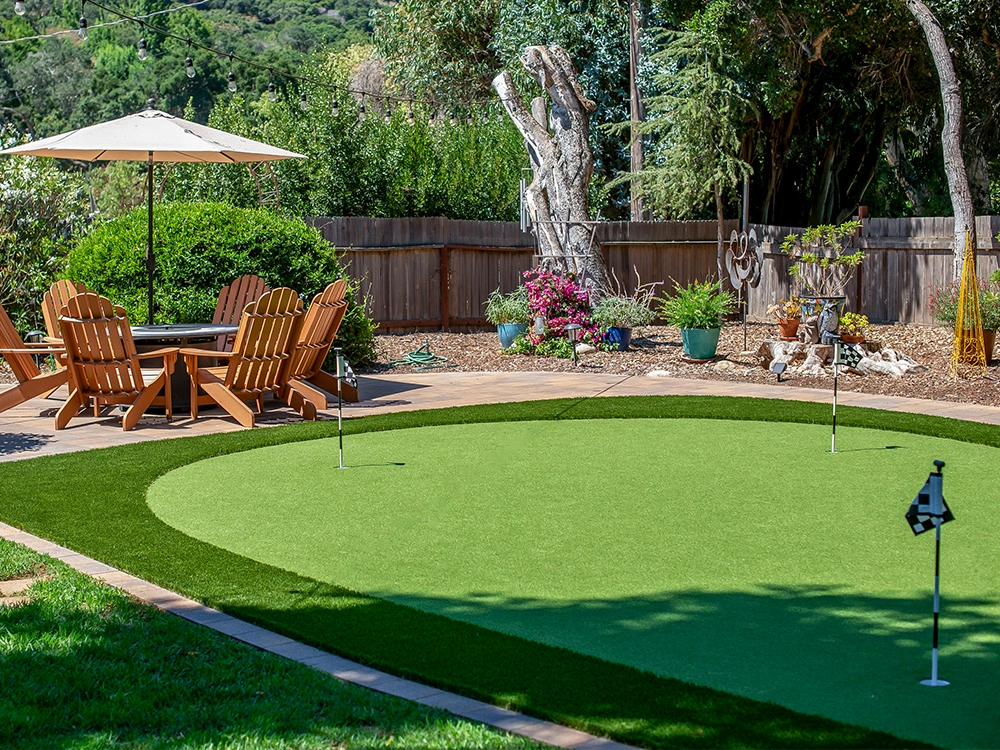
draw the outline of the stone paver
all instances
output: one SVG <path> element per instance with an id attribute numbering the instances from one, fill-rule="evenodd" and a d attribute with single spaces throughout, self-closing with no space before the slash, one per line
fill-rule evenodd
<path id="1" fill-rule="evenodd" d="M 0 536 L 58 558 L 75 568 L 178 616 L 351 682 L 441 709 L 552 745 L 579 750 L 622 750 L 629 746 L 371 669 L 238 619 L 0 522 Z M 360 390 L 366 401 L 344 406 L 345 417 L 433 408 L 549 399 L 649 395 L 723 395 L 830 403 L 833 393 L 817 389 L 685 379 L 582 373 L 480 373 L 426 372 L 360 377 Z M 237 431 L 245 429 L 217 411 L 195 421 L 181 416 L 168 424 L 157 421 L 125 434 L 120 428 L 120 418 L 107 415 L 97 418 L 80 415 L 67 430 L 55 432 L 51 418 L 66 394 L 58 392 L 50 400 L 35 399 L 0 415 L 0 462 L 169 438 Z M 887 396 L 877 396 L 846 391 L 839 395 L 840 404 L 942 416 L 1000 425 L 1000 408 Z M 263 427 L 298 421 L 298 416 L 274 404 L 258 423 Z M 320 413 L 320 418 L 336 419 L 335 407 Z"/>

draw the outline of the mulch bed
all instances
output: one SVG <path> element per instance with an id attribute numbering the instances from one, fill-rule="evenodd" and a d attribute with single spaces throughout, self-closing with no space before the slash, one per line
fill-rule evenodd
<path id="1" fill-rule="evenodd" d="M 777 337 L 777 325 L 749 323 L 746 327 L 746 347 L 743 326 L 731 324 L 723 328 L 717 358 L 702 365 L 684 361 L 679 328 L 652 325 L 633 341 L 629 352 L 596 352 L 582 356 L 576 372 L 644 376 L 653 371 L 666 371 L 671 377 L 776 384 L 775 376 L 761 367 L 755 353 L 762 342 Z M 909 355 L 927 368 L 927 372 L 913 373 L 901 378 L 873 375 L 865 376 L 841 373 L 839 389 L 874 394 L 1000 406 L 1000 361 L 993 361 L 985 377 L 957 379 L 950 376 L 952 329 L 936 326 L 886 325 L 873 327 L 869 340 Z M 430 333 L 386 334 L 377 337 L 378 359 L 373 365 L 358 370 L 363 373 L 414 372 L 411 366 L 391 367 L 387 365 L 428 342 L 433 353 L 448 358 L 449 370 L 461 372 L 486 371 L 573 371 L 572 361 L 546 357 L 503 354 L 495 332 L 467 333 Z M 804 377 L 792 375 L 782 377 L 781 386 L 832 389 L 833 377 Z"/>

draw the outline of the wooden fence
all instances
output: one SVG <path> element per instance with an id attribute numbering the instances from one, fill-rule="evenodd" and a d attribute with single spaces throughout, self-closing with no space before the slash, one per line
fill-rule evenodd
<path id="1" fill-rule="evenodd" d="M 309 220 L 342 254 L 351 276 L 359 280 L 371 315 L 384 329 L 464 328 L 485 326 L 484 304 L 489 293 L 498 287 L 506 293 L 521 283 L 522 273 L 534 265 L 535 239 L 513 222 L 454 221 L 443 218 L 390 219 L 316 217 Z M 932 323 L 927 304 L 930 291 L 952 279 L 952 218 L 921 218 L 917 219 L 865 219 L 862 231 L 851 243 L 866 252 L 866 258 L 848 289 L 849 309 L 867 314 L 873 322 Z M 608 222 L 597 225 L 594 236 L 608 264 L 627 291 L 634 290 L 639 277 L 643 283 L 664 281 L 667 288 L 716 275 L 716 223 L 711 221 L 684 222 Z M 747 313 L 751 320 L 764 319 L 768 305 L 790 294 L 789 260 L 780 250 L 781 239 L 799 228 L 752 225 L 763 244 L 765 258 L 760 286 L 749 291 Z M 1000 266 L 1000 217 L 977 217 L 979 271 L 983 279 Z M 723 225 L 726 239 L 738 223 L 732 220 Z"/>

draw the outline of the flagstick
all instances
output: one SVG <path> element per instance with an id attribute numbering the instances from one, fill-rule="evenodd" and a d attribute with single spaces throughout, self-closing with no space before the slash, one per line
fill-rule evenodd
<path id="1" fill-rule="evenodd" d="M 339 347 L 335 348 L 337 379 L 338 413 L 339 458 L 339 469 L 344 468 L 343 455 L 342 405 L 343 401 L 342 396 L 342 379 L 344 374 L 342 350 Z"/>
<path id="2" fill-rule="evenodd" d="M 941 528 L 943 517 L 943 505 L 938 503 L 938 499 L 944 493 L 936 493 L 933 497 L 933 509 L 935 513 L 934 521 L 936 534 L 935 551 L 935 571 L 933 613 L 932 660 L 932 672 L 930 680 L 922 680 L 920 684 L 927 686 L 948 686 L 950 682 L 938 679 L 939 614 L 940 602 L 939 584 L 940 580 L 940 558 Z M 941 477 L 941 469 L 945 464 L 940 461 L 934 461 L 938 470 L 937 475 Z"/>
<path id="3" fill-rule="evenodd" d="M 831 453 L 836 453 L 836 412 L 837 402 L 838 380 L 839 370 L 838 372 L 839 353 L 840 345 L 839 341 L 834 341 L 834 379 L 833 402 L 832 429 L 832 434 Z"/>

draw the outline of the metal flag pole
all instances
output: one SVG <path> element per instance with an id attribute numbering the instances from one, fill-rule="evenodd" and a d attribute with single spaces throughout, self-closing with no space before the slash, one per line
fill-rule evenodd
<path id="1" fill-rule="evenodd" d="M 942 469 L 945 465 L 943 461 L 935 460 L 934 464 L 937 471 L 930 474 L 929 480 L 930 486 L 931 513 L 935 529 L 935 566 L 933 614 L 932 658 L 931 679 L 920 681 L 920 685 L 931 686 L 948 686 L 949 682 L 938 678 L 939 613 L 940 609 L 940 559 L 941 529 L 944 513 Z"/>
<path id="2" fill-rule="evenodd" d="M 342 349 L 338 347 L 335 349 L 338 407 L 338 425 L 339 447 L 339 469 L 344 468 L 343 453 L 342 405 L 343 401 L 342 394 L 342 379 L 344 376 L 343 356 Z"/>
<path id="3" fill-rule="evenodd" d="M 833 404 L 832 419 L 832 432 L 831 453 L 836 453 L 836 427 L 837 405 L 838 383 L 838 377 L 839 373 L 838 364 L 840 360 L 840 342 L 836 340 L 834 342 L 834 363 L 833 361 L 834 375 Z"/>

